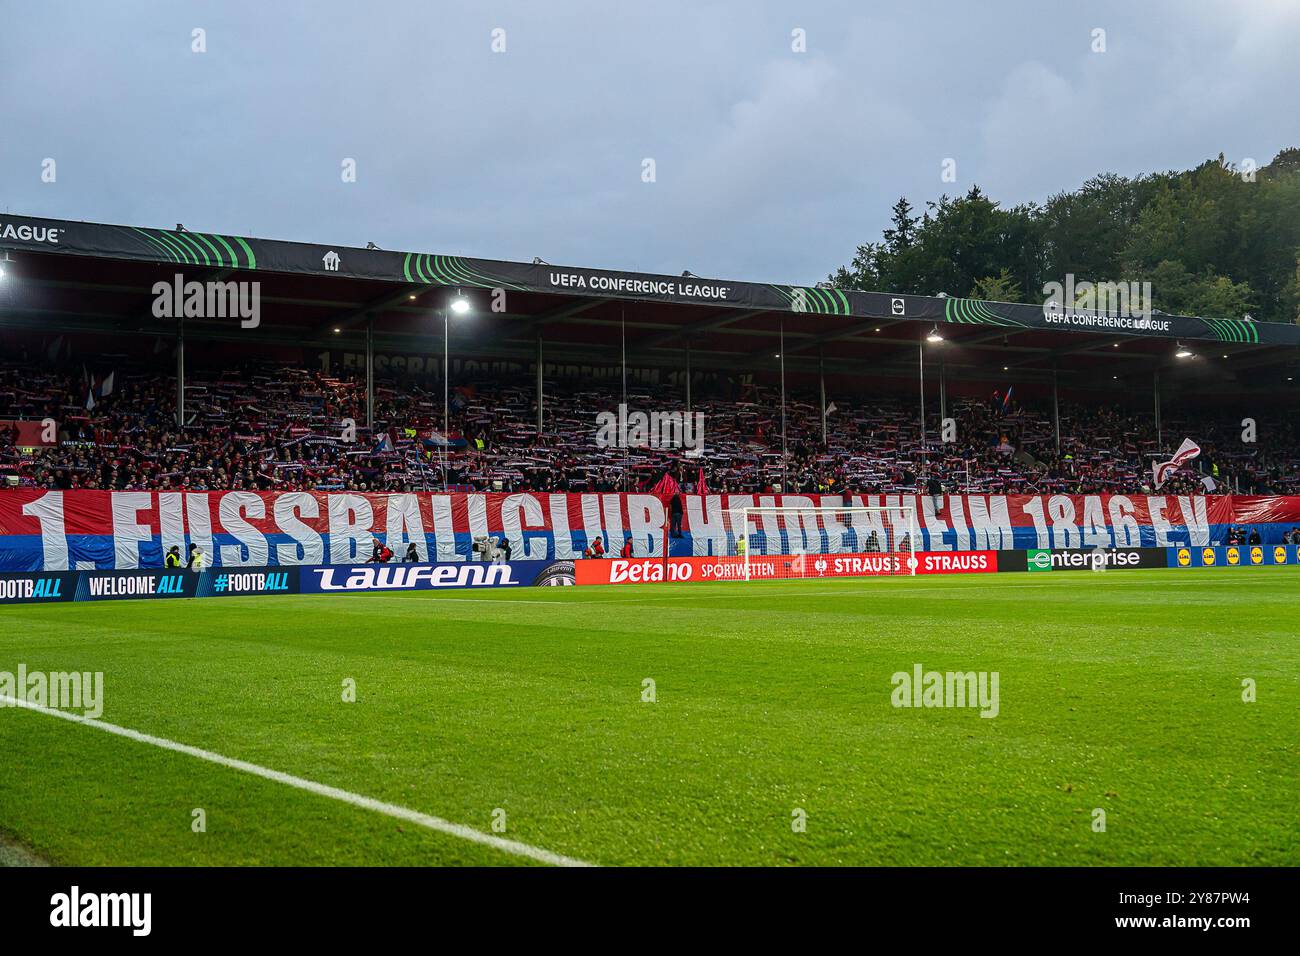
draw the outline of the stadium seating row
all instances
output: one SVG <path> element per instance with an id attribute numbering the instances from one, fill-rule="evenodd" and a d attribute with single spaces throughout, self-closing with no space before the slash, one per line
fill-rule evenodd
<path id="1" fill-rule="evenodd" d="M 376 392 L 376 431 L 365 431 L 363 379 L 283 367 L 192 372 L 186 386 L 187 424 L 179 430 L 174 423 L 174 380 L 163 370 L 115 369 L 110 386 L 81 370 L 0 367 L 0 473 L 11 486 L 132 490 L 354 490 L 636 491 L 651 488 L 668 472 L 683 490 L 741 493 L 772 491 L 876 494 L 933 490 L 925 479 L 934 476 L 948 492 L 1015 494 L 1070 493 L 1136 493 L 1151 489 L 1151 462 L 1162 456 L 1152 418 L 1115 407 L 1061 407 L 1061 453 L 1057 455 L 1050 411 L 1000 399 L 954 399 L 946 412 L 957 424 L 955 440 L 942 442 L 937 408 L 926 425 L 930 440 L 922 446 L 916 407 L 895 398 L 836 395 L 824 446 L 817 399 L 792 392 L 786 406 L 786 453 L 783 457 L 779 392 L 761 385 L 728 382 L 698 397 L 691 410 L 704 414 L 703 451 L 697 455 L 667 448 L 606 446 L 595 441 L 597 414 L 614 410 L 625 397 L 617 386 L 601 383 L 547 382 L 544 432 L 538 436 L 531 383 L 467 382 L 454 389 L 449 434 L 442 434 L 442 394 L 409 381 L 382 381 Z M 1259 442 L 1246 444 L 1234 419 L 1199 416 L 1165 423 L 1166 446 L 1187 434 L 1200 442 L 1204 453 L 1160 490 L 1172 493 L 1294 494 L 1300 491 L 1300 448 L 1291 422 L 1262 423 Z M 682 396 L 666 388 L 637 383 L 625 396 L 629 409 L 682 409 Z M 47 447 L 31 445 L 30 430 L 17 423 L 56 421 L 58 437 Z"/>

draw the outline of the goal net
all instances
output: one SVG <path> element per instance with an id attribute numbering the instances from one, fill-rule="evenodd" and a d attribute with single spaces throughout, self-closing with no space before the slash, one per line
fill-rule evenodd
<path id="1" fill-rule="evenodd" d="M 736 578 L 747 580 L 900 574 L 915 574 L 920 543 L 917 538 L 914 508 L 902 505 L 878 507 L 747 507 L 728 512 L 728 544 L 736 566 Z"/>

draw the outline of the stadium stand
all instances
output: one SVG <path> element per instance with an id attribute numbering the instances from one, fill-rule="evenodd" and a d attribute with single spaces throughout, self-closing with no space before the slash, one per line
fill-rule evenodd
<path id="1" fill-rule="evenodd" d="M 906 493 L 924 490 L 923 475 L 936 475 L 950 493 L 1138 493 L 1151 490 L 1151 462 L 1161 456 L 1152 417 L 1114 406 L 1061 406 L 1061 454 L 1057 456 L 1050 412 L 992 394 L 985 399 L 955 398 L 946 412 L 957 422 L 957 441 L 941 442 L 938 409 L 928 416 L 926 445 L 922 446 L 916 407 L 895 397 L 837 396 L 823 447 L 818 399 L 791 391 L 787 403 L 786 455 L 783 460 L 778 392 L 770 386 L 722 377 L 709 381 L 691 410 L 705 415 L 704 451 L 698 456 L 651 448 L 597 447 L 595 414 L 616 409 L 624 397 L 619 387 L 605 383 L 547 382 L 544 432 L 537 434 L 532 386 L 523 382 L 466 381 L 453 391 L 449 434 L 441 434 L 442 388 L 390 377 L 376 387 L 376 432 L 349 431 L 347 420 L 363 422 L 364 381 L 357 377 L 272 365 L 191 372 L 185 401 L 193 413 L 183 431 L 176 428 L 174 379 L 156 369 L 116 369 L 109 386 L 85 370 L 0 366 L 0 475 L 9 486 L 135 490 L 192 489 L 330 490 L 647 491 L 667 472 L 688 492 Z M 1260 422 L 1268 441 L 1242 444 L 1240 417 L 1219 412 L 1166 420 L 1164 438 L 1194 437 L 1204 454 L 1162 487 L 1164 493 L 1300 494 L 1300 447 L 1291 421 Z M 636 384 L 625 395 L 629 409 L 682 409 L 681 394 L 664 386 Z M 34 447 L 17 424 L 48 419 L 59 425 L 56 444 Z"/>

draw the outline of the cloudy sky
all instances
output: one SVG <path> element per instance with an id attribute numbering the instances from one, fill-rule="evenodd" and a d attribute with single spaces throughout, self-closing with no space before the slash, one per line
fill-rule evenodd
<path id="1" fill-rule="evenodd" d="M 613 3 L 606 0 L 404 0 L 48 2 L 0 2 L 0 210 L 27 215 L 197 229 L 254 236 L 499 258 L 782 282 L 816 282 L 879 233 L 900 194 L 917 203 L 978 184 L 1005 205 L 1041 200 L 1102 170 L 1127 174 L 1190 166 L 1218 154 L 1265 163 L 1282 147 L 1300 145 L 1300 2 L 1155 0 L 1086 3 L 1020 0 L 881 3 L 858 0 Z M 955 159 L 956 183 L 941 181 L 944 159 Z M 55 159 L 56 182 L 41 182 L 45 159 Z M 356 162 L 356 183 L 341 181 L 346 159 Z M 193 52 L 195 28 L 205 31 L 206 52 Z M 643 182 L 646 159 L 654 160 L 654 182 Z"/>

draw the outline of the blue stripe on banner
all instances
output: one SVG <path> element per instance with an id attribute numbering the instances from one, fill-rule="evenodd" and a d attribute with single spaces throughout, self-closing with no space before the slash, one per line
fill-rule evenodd
<path id="1" fill-rule="evenodd" d="M 266 560 L 253 556 L 249 546 L 228 533 L 214 535 L 212 553 L 207 555 L 207 566 L 225 567 L 299 565 L 319 562 L 307 558 L 303 545 L 285 533 L 265 534 Z M 1040 542 L 1034 526 L 1014 528 L 999 541 L 995 530 L 989 549 L 1088 548 L 1099 546 L 1076 527 L 1064 532 L 1048 528 L 1048 542 Z M 70 568 L 116 569 L 117 562 L 112 535 L 67 535 Z M 44 571 L 44 554 L 40 535 L 0 535 L 0 571 Z M 938 541 L 949 550 L 984 550 L 985 543 L 966 532 L 949 531 L 937 536 L 917 528 L 922 548 L 932 550 Z M 702 540 L 700 554 L 696 556 L 694 539 L 686 530 L 680 538 L 669 538 L 671 557 L 715 556 L 722 541 Z M 164 555 L 159 537 L 137 545 L 139 568 L 162 568 Z M 545 546 L 544 556 L 530 556 L 537 560 L 555 560 L 554 535 L 549 531 L 526 531 L 523 536 L 526 547 Z M 1266 523 L 1246 526 L 1260 532 L 1264 547 L 1276 547 L 1293 525 L 1286 523 Z M 1155 528 L 1139 527 L 1139 541 L 1116 544 L 1108 534 L 1103 547 L 1157 547 Z M 470 533 L 454 534 L 454 554 L 467 561 L 473 559 Z M 1169 547 L 1191 547 L 1189 531 L 1179 525 L 1167 532 Z M 343 563 L 365 561 L 369 556 L 369 545 L 362 540 Z M 576 529 L 570 532 L 574 550 L 579 554 L 588 544 L 586 534 Z M 1209 529 L 1211 541 L 1223 541 L 1230 527 L 1225 524 L 1212 524 Z M 448 556 L 437 554 L 435 536 L 425 535 L 428 557 L 446 560 Z M 863 550 L 851 530 L 845 536 L 844 550 Z M 643 535 L 636 543 L 636 556 L 648 555 L 649 536 Z M 606 551 L 617 554 L 623 542 L 604 535 Z M 276 548 L 293 546 L 292 555 L 298 559 L 282 562 Z M 324 559 L 330 558 L 330 534 L 321 534 Z M 221 548 L 239 548 L 232 561 L 222 561 Z M 755 534 L 751 553 L 763 553 L 762 534 Z M 817 550 L 828 550 L 827 535 L 823 530 L 820 543 L 814 542 Z M 393 545 L 396 560 L 401 560 L 406 545 Z M 529 557 L 524 549 L 516 548 L 512 557 L 523 560 Z M 787 532 L 782 531 L 784 552 L 791 550 Z M 733 537 L 726 553 L 735 553 Z"/>

